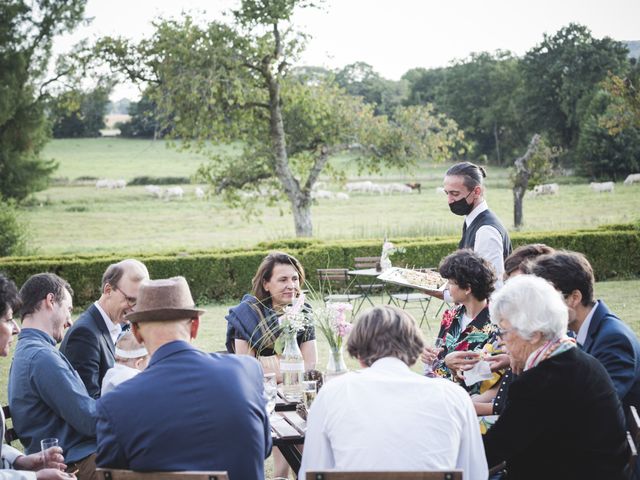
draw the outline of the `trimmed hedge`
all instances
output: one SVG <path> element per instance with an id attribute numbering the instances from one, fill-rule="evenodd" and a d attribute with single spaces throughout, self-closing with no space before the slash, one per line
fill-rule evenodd
<path id="1" fill-rule="evenodd" d="M 319 268 L 352 267 L 354 256 L 379 256 L 381 247 L 381 241 L 340 241 L 334 242 L 310 241 L 305 239 L 264 243 L 251 250 L 223 250 L 208 252 L 164 254 L 160 255 L 144 254 L 135 256 L 146 264 L 152 278 L 165 278 L 178 275 L 185 276 L 191 287 L 194 298 L 202 302 L 210 300 L 237 300 L 250 289 L 251 280 L 261 260 L 272 249 L 284 249 L 294 255 L 302 262 L 308 275 L 309 288 L 313 290 L 318 288 L 314 272 Z M 592 264 L 598 280 L 616 277 L 634 277 L 640 275 L 640 230 L 633 228 L 625 229 L 617 226 L 612 230 L 597 230 L 562 232 L 544 232 L 513 234 L 512 239 L 514 247 L 530 243 L 545 243 L 554 247 L 584 252 Z M 9 257 L 0 259 L 0 270 L 20 285 L 32 274 L 48 271 L 55 273 L 68 280 L 74 289 L 76 306 L 83 307 L 99 297 L 101 277 L 107 266 L 124 258 L 116 254 L 106 255 L 86 255 L 35 257 Z M 458 238 L 414 239 L 393 239 L 396 245 L 406 248 L 404 253 L 397 253 L 391 258 L 395 266 L 436 267 L 443 257 L 456 250 Z"/>

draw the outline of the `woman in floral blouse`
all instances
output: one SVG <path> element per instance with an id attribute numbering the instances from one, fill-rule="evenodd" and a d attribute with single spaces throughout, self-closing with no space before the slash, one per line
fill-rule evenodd
<path id="1" fill-rule="evenodd" d="M 472 250 L 464 249 L 447 256 L 440 264 L 439 271 L 442 277 L 448 280 L 448 289 L 457 306 L 444 312 L 438 337 L 444 339 L 442 351 L 427 347 L 422 358 L 427 361 L 437 354 L 440 361 L 436 369 L 436 375 L 456 381 L 461 381 L 459 372 L 471 367 L 477 362 L 480 356 L 480 351 L 491 338 L 495 339 L 494 328 L 489 319 L 488 299 L 493 291 L 496 278 L 493 269 L 489 263 Z M 476 393 L 479 384 L 466 388 L 472 393 Z"/>

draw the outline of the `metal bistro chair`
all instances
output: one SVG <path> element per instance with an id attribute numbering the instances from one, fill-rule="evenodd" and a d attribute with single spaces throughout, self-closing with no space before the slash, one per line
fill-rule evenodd
<path id="1" fill-rule="evenodd" d="M 102 480 L 229 480 L 227 472 L 223 471 L 190 471 L 168 472 L 139 472 L 130 470 L 102 468 L 97 468 L 98 478 Z"/>
<path id="2" fill-rule="evenodd" d="M 454 470 L 452 471 L 369 471 L 357 472 L 327 471 L 317 472 L 311 471 L 306 473 L 306 480 L 463 480 L 463 470 Z"/>
<path id="3" fill-rule="evenodd" d="M 353 315 L 356 315 L 362 304 L 364 299 L 364 294 L 349 293 L 350 281 L 348 274 L 348 269 L 344 268 L 331 268 L 329 269 L 317 269 L 317 272 L 321 294 L 325 303 L 336 302 L 354 302 Z"/>
<path id="4" fill-rule="evenodd" d="M 370 296 L 374 294 L 380 293 L 381 296 L 384 296 L 385 285 L 374 277 L 367 277 L 366 281 L 362 282 L 359 276 L 356 276 L 356 283 L 354 286 L 360 290 L 368 301 L 374 306 Z M 354 257 L 354 266 L 355 270 L 366 270 L 368 269 L 380 271 L 380 257 Z"/>
<path id="5" fill-rule="evenodd" d="M 422 311 L 422 315 L 419 326 L 421 327 L 425 320 L 427 320 L 427 325 L 430 331 L 431 327 L 428 321 L 427 316 L 428 309 L 431 302 L 432 297 L 426 294 L 413 291 L 407 291 L 403 292 L 397 293 L 390 295 L 390 299 L 388 303 L 393 303 L 404 310 L 409 303 L 418 303 Z M 415 271 L 422 272 L 428 271 L 431 269 L 425 268 L 416 268 Z"/>

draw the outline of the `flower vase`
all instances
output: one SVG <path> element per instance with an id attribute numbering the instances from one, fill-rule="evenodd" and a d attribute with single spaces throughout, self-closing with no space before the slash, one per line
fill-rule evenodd
<path id="1" fill-rule="evenodd" d="M 304 362 L 301 351 L 298 345 L 296 333 L 282 333 L 285 335 L 285 345 L 280 360 L 280 368 L 283 378 L 282 388 L 285 399 L 290 402 L 300 402 L 302 399 L 302 395 L 304 375 Z"/>
<path id="2" fill-rule="evenodd" d="M 335 375 L 347 372 L 347 367 L 344 359 L 343 350 L 342 346 L 338 348 L 331 348 L 329 352 L 329 358 L 326 371 L 328 375 Z"/>

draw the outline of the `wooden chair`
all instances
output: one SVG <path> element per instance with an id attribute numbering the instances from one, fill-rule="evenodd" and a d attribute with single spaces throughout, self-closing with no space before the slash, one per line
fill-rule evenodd
<path id="1" fill-rule="evenodd" d="M 19 440 L 18 436 L 15 430 L 12 426 L 7 425 L 7 420 L 11 419 L 11 414 L 10 410 L 9 405 L 5 405 L 7 406 L 2 406 L 2 410 L 4 417 L 4 429 L 5 427 L 4 435 L 4 439 L 5 443 L 9 445 L 13 442 Z"/>
<path id="2" fill-rule="evenodd" d="M 463 470 L 453 470 L 451 471 L 371 471 L 355 472 L 329 471 L 315 472 L 311 471 L 306 473 L 306 480 L 463 480 Z"/>
<path id="3" fill-rule="evenodd" d="M 130 470 L 102 468 L 97 468 L 98 478 L 102 480 L 229 480 L 226 471 L 192 471 L 170 472 L 139 472 Z"/>
<path id="4" fill-rule="evenodd" d="M 320 287 L 320 291 L 323 297 L 325 303 L 334 302 L 354 302 L 354 307 L 353 316 L 357 313 L 362 302 L 356 307 L 358 300 L 363 300 L 364 295 L 349 293 L 350 281 L 348 274 L 348 269 L 344 268 L 333 268 L 331 269 L 318 269 L 317 272 Z"/>

